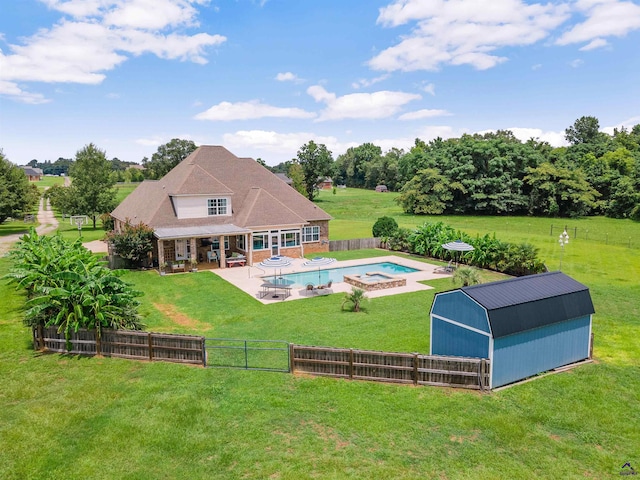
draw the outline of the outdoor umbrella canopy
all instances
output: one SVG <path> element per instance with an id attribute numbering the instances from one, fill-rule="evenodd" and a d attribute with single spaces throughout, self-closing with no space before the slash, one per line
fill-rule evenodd
<path id="1" fill-rule="evenodd" d="M 275 256 L 268 258 L 259 263 L 260 266 L 267 267 L 277 268 L 286 267 L 291 265 L 291 258 L 284 256 Z"/>
<path id="2" fill-rule="evenodd" d="M 306 261 L 301 265 L 304 267 L 316 267 L 325 266 L 330 264 L 336 261 L 336 259 L 334 258 L 318 257 L 313 258 L 313 259 Z"/>
<path id="3" fill-rule="evenodd" d="M 444 249 L 455 252 L 466 252 L 475 250 L 474 247 L 460 240 L 455 241 L 446 243 L 442 245 Z M 454 255 L 456 259 L 456 264 L 458 263 L 459 257 L 456 253 Z"/>
<path id="4" fill-rule="evenodd" d="M 303 263 L 303 267 L 318 267 L 318 285 L 322 284 L 320 267 L 329 265 L 337 260 L 335 258 L 316 257 Z"/>

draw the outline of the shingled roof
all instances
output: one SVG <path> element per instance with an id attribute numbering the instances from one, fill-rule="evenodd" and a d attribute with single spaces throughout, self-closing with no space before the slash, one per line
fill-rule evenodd
<path id="1" fill-rule="evenodd" d="M 200 227 L 211 226 L 234 225 L 241 229 L 277 226 L 301 226 L 312 221 L 331 220 L 329 215 L 295 190 L 289 187 L 267 169 L 251 158 L 238 158 L 222 146 L 201 146 L 162 178 L 155 181 L 145 180 L 112 212 L 112 216 L 122 221 L 129 220 L 134 223 L 142 222 L 154 228 Z M 232 200 L 232 216 L 178 219 L 171 198 L 182 195 L 201 195 L 230 196 Z"/>
<path id="2" fill-rule="evenodd" d="M 496 338 L 595 313 L 588 287 L 559 271 L 555 271 L 461 288 L 462 291 L 486 309 L 494 338 Z"/>

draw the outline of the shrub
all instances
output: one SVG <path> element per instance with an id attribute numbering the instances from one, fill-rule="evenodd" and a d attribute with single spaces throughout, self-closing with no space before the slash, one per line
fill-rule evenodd
<path id="1" fill-rule="evenodd" d="M 131 225 L 128 221 L 124 226 L 122 232 L 118 232 L 112 231 L 107 234 L 107 238 L 112 244 L 116 253 L 123 258 L 131 261 L 137 266 L 141 266 L 149 256 L 153 249 L 153 229 L 142 223 L 135 225 Z"/>
<path id="2" fill-rule="evenodd" d="M 388 216 L 384 216 L 377 219 L 372 228 L 372 233 L 374 237 L 391 237 L 398 229 L 398 225 L 395 219 Z"/>
<path id="3" fill-rule="evenodd" d="M 72 332 L 81 328 L 96 329 L 99 336 L 102 328 L 125 329 L 141 329 L 142 325 L 137 311 L 139 303 L 136 297 L 142 295 L 119 278 L 122 272 L 109 270 L 91 252 L 81 245 L 80 240 L 70 243 L 58 235 L 52 237 L 38 236 L 33 227 L 9 254 L 15 262 L 10 272 L 6 277 L 27 291 L 28 298 L 24 322 L 29 327 L 58 325 L 58 332 L 64 332 L 68 341 Z"/>

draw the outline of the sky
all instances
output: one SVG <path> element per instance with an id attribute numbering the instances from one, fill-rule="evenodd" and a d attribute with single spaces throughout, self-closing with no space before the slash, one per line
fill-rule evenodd
<path id="1" fill-rule="evenodd" d="M 603 132 L 640 123 L 640 0 L 395 0 L 0 0 L 0 147 L 14 164 L 74 157 L 77 151 L 92 142 L 109 157 L 139 163 L 173 138 L 190 139 L 198 145 L 222 145 L 239 157 L 261 158 L 270 166 L 294 158 L 301 146 L 312 140 L 326 145 L 336 158 L 350 148 L 370 141 L 386 151 L 394 147 L 408 150 L 418 137 L 425 141 L 509 128 L 522 141 L 534 137 L 556 146 L 565 145 L 564 130 L 584 115 L 596 116 Z"/>

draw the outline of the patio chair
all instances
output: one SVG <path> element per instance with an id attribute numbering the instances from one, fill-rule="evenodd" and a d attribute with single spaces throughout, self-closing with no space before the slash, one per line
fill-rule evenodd
<path id="1" fill-rule="evenodd" d="M 332 284 L 332 280 L 328 280 L 330 281 L 325 285 L 320 285 L 316 288 L 319 289 L 326 289 L 331 288 Z"/>
<path id="2" fill-rule="evenodd" d="M 219 258 L 217 252 L 215 251 L 210 250 L 208 251 L 207 252 L 207 259 L 210 264 L 212 261 L 219 262 Z"/>

